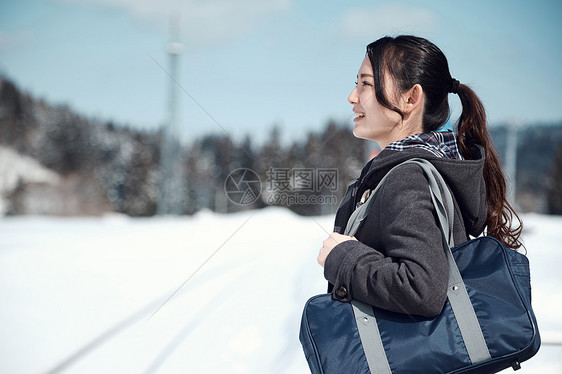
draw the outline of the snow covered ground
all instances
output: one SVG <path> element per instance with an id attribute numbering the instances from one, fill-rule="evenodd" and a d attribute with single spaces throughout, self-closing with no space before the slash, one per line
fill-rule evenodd
<path id="1" fill-rule="evenodd" d="M 0 219 L 0 373 L 307 373 L 308 369 L 298 338 L 301 311 L 306 300 L 311 296 L 325 291 L 322 270 L 316 263 L 317 252 L 323 240 L 331 230 L 333 217 L 302 218 L 278 207 L 224 216 L 203 211 L 193 217 L 138 219 L 116 216 L 93 218 L 19 217 Z M 525 239 L 532 268 L 533 301 L 543 339 L 548 342 L 562 341 L 562 252 L 558 248 L 562 240 L 562 217 L 526 215 Z M 545 345 L 534 358 L 524 364 L 519 373 L 562 373 L 562 346 Z"/>

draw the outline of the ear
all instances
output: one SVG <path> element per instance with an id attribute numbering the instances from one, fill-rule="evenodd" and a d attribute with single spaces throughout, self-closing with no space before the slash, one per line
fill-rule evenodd
<path id="1" fill-rule="evenodd" d="M 402 106 L 403 106 L 402 110 L 404 114 L 409 114 L 417 110 L 423 109 L 423 101 L 424 97 L 423 90 L 422 86 L 420 84 L 416 84 L 402 95 Z"/>

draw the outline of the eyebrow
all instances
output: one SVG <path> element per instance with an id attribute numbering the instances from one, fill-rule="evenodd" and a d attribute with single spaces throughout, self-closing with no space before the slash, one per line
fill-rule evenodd
<path id="1" fill-rule="evenodd" d="M 374 76 L 370 74 L 364 74 L 364 73 L 359 76 L 362 78 L 369 77 L 374 78 Z"/>

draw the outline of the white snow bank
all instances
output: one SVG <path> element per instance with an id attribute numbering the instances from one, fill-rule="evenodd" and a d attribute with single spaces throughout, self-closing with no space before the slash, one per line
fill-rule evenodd
<path id="1" fill-rule="evenodd" d="M 202 212 L 193 217 L 140 219 L 113 216 L 104 218 L 56 218 L 34 217 L 4 218 L 0 223 L 0 372 L 17 373 L 307 373 L 308 369 L 298 338 L 301 311 L 306 300 L 312 295 L 325 292 L 326 286 L 321 269 L 316 262 L 317 251 L 332 228 L 333 217 L 302 218 L 280 208 L 225 215 Z M 562 332 L 562 319 L 559 311 L 562 306 L 562 276 L 559 270 L 562 255 L 556 246 L 562 239 L 562 217 L 525 216 L 527 246 L 532 267 L 533 300 L 542 334 L 549 339 L 559 339 Z M 525 363 L 520 373 L 562 373 L 562 346 L 544 346 L 536 357 Z"/>
<path id="2" fill-rule="evenodd" d="M 53 184 L 58 181 L 58 174 L 42 165 L 32 158 L 27 156 L 21 155 L 11 148 L 0 146 L 0 215 L 4 214 L 7 207 L 4 198 L 7 194 L 14 190 L 20 183 L 48 183 Z"/>

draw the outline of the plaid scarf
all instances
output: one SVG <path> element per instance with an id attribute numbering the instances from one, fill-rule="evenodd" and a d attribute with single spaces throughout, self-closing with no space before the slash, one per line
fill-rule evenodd
<path id="1" fill-rule="evenodd" d="M 452 130 L 441 132 L 432 132 L 416 134 L 390 144 L 385 149 L 400 151 L 411 148 L 419 148 L 427 150 L 436 156 L 443 158 L 458 159 L 462 160 L 463 158 L 458 148 L 456 135 Z"/>

